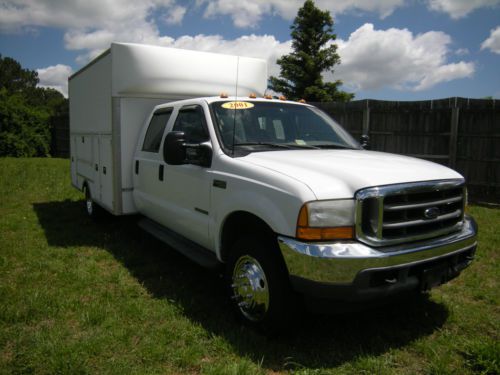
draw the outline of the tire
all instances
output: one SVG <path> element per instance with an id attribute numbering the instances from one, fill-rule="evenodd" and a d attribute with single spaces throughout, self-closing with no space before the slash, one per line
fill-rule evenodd
<path id="1" fill-rule="evenodd" d="M 85 209 L 87 216 L 93 219 L 96 219 L 100 217 L 102 212 L 102 209 L 96 204 L 92 198 L 90 190 L 86 184 L 85 183 L 83 190 L 83 191 L 85 195 L 85 202 L 84 200 L 85 205 Z"/>
<path id="2" fill-rule="evenodd" d="M 286 267 L 280 255 L 277 243 L 275 238 L 243 236 L 236 240 L 231 249 L 231 254 L 226 271 L 226 277 L 229 287 L 231 302 L 236 313 L 243 322 L 260 329 L 264 329 L 268 333 L 280 332 L 290 325 L 296 317 L 297 310 L 297 301 L 291 289 Z"/>

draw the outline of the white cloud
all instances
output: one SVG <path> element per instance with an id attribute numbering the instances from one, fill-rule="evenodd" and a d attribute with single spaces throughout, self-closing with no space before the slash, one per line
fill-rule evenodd
<path id="1" fill-rule="evenodd" d="M 243 28 L 256 27 L 264 15 L 276 15 L 285 19 L 290 20 L 296 16 L 298 10 L 303 4 L 304 0 L 254 0 L 245 2 L 230 0 L 197 0 L 198 7 L 205 3 L 207 5 L 203 16 L 211 18 L 221 15 L 231 17 L 235 26 Z M 389 16 L 395 9 L 404 5 L 404 0 L 381 0 L 377 1 L 369 0 L 317 0 L 315 3 L 318 8 L 329 11 L 334 15 L 350 12 L 370 12 L 378 14 L 382 18 Z"/>
<path id="2" fill-rule="evenodd" d="M 466 48 L 460 48 L 456 50 L 455 53 L 458 56 L 464 56 L 469 54 L 471 52 Z"/>
<path id="3" fill-rule="evenodd" d="M 155 10 L 166 11 L 168 15 L 170 11 L 178 11 L 174 0 L 143 0 L 139 1 L 131 0 L 40 0 L 33 1 L 26 0 L 3 0 L 0 4 L 0 31 L 20 31 L 27 27 L 37 27 L 42 26 L 57 27 L 65 29 L 86 29 L 111 28 L 115 25 L 131 22 L 136 23 L 149 23 L 148 16 Z"/>
<path id="4" fill-rule="evenodd" d="M 492 30 L 491 30 L 489 38 L 484 41 L 481 45 L 481 49 L 489 49 L 493 52 L 497 54 L 500 54 L 500 26 L 499 26 Z"/>
<path id="5" fill-rule="evenodd" d="M 447 56 L 449 52 L 448 46 L 451 42 L 451 37 L 442 32 L 432 31 L 414 36 L 412 32 L 406 29 L 375 30 L 372 24 L 365 24 L 351 34 L 347 41 L 338 40 L 339 52 L 343 63 L 336 69 L 336 74 L 349 87 L 356 90 L 360 89 L 373 90 L 389 87 L 404 90 L 422 90 L 430 88 L 438 83 L 472 76 L 475 69 L 474 64 L 469 62 L 447 63 Z"/>
<path id="6" fill-rule="evenodd" d="M 470 13 L 477 9 L 485 7 L 492 7 L 496 6 L 500 4 L 500 0 L 428 0 L 428 7 L 432 10 L 447 13 L 451 18 L 456 19 L 462 18 L 466 16 Z"/>
<path id="7" fill-rule="evenodd" d="M 39 80 L 39 87 L 53 88 L 59 91 L 66 97 L 68 97 L 68 78 L 72 73 L 72 69 L 70 66 L 59 64 L 40 69 L 37 69 Z"/>
<path id="8" fill-rule="evenodd" d="M 168 25 L 177 25 L 181 24 L 184 17 L 188 8 L 180 6 L 174 6 L 170 11 L 164 18 L 164 22 Z"/>

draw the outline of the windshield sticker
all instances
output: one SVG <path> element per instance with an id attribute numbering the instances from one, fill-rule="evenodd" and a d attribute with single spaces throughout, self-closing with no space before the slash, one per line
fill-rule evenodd
<path id="1" fill-rule="evenodd" d="M 243 109 L 249 109 L 255 106 L 253 105 L 255 104 L 248 102 L 237 101 L 233 101 L 231 102 L 224 102 L 226 103 L 222 104 L 222 108 L 229 109 L 238 109 L 236 110 Z"/>
<path id="2" fill-rule="evenodd" d="M 295 142 L 297 145 L 306 145 L 306 142 L 305 141 L 300 139 L 296 139 Z"/>

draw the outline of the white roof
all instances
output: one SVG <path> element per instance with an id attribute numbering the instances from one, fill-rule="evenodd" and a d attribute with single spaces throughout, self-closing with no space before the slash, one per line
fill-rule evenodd
<path id="1" fill-rule="evenodd" d="M 196 51 L 128 43 L 112 43 L 110 49 L 73 75 L 70 79 L 80 74 L 99 60 L 110 55 L 111 65 L 111 87 L 113 96 L 161 97 L 168 98 L 199 97 L 216 95 L 222 92 L 226 92 L 230 95 L 248 95 L 252 92 L 262 96 L 267 87 L 267 61 L 260 59 Z"/>

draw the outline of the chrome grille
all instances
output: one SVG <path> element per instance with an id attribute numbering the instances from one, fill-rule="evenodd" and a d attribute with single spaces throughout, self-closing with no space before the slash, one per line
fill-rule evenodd
<path id="1" fill-rule="evenodd" d="M 357 206 L 356 213 L 356 234 L 359 240 L 368 244 L 375 246 L 389 245 L 420 240 L 434 237 L 460 230 L 463 222 L 465 199 L 465 187 L 462 179 L 390 185 L 360 190 L 356 195 Z"/>

